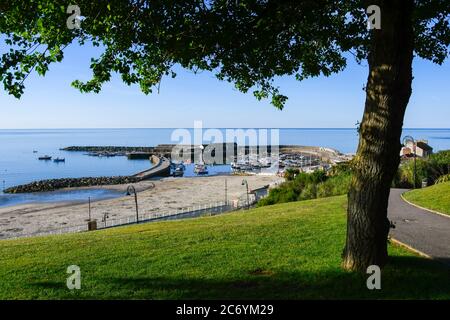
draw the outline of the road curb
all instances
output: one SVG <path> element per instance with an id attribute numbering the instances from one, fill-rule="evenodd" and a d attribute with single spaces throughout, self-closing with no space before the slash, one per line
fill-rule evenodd
<path id="1" fill-rule="evenodd" d="M 434 260 L 433 257 L 432 257 L 427 254 L 412 247 L 396 239 L 391 237 L 389 241 L 395 244 L 405 248 L 423 257 L 427 258 L 431 260 Z"/>
<path id="2" fill-rule="evenodd" d="M 404 194 L 403 192 L 400 196 L 402 200 L 411 205 L 415 207 L 431 213 L 435 214 L 448 218 L 450 218 L 450 215 L 447 215 L 443 213 L 430 209 L 422 207 L 411 202 L 405 199 L 403 195 Z"/>

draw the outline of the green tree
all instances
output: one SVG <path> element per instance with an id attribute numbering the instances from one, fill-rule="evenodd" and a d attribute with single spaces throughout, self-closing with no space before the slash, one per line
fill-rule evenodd
<path id="1" fill-rule="evenodd" d="M 347 240 L 343 255 L 343 267 L 352 270 L 364 270 L 369 265 L 376 264 L 383 267 L 387 260 L 387 237 L 389 229 L 387 206 L 390 185 L 399 162 L 400 137 L 405 110 L 411 94 L 413 55 L 441 64 L 447 58 L 450 40 L 448 0 L 376 0 L 370 1 L 342 0 L 298 0 L 286 1 L 264 0 L 155 0 L 77 1 L 83 17 L 80 29 L 67 27 L 67 8 L 73 1 L 59 0 L 11 0 L 0 2 L 0 32 L 3 36 L 0 78 L 6 91 L 18 98 L 24 93 L 24 80 L 34 70 L 44 76 L 50 64 L 63 60 L 65 47 L 74 42 L 82 45 L 89 42 L 101 48 L 103 53 L 91 61 L 92 79 L 86 82 L 74 81 L 73 86 L 84 92 L 99 92 L 105 82 L 109 81 L 113 72 L 119 73 L 126 84 L 138 84 L 143 92 L 147 94 L 157 87 L 164 76 L 175 76 L 172 67 L 176 64 L 191 70 L 206 70 L 214 72 L 218 79 L 231 82 L 242 92 L 252 91 L 257 99 L 270 98 L 274 106 L 282 108 L 287 99 L 273 83 L 274 76 L 291 75 L 300 80 L 321 75 L 327 76 L 345 69 L 346 58 L 352 54 L 358 62 L 367 60 L 369 67 L 364 115 L 359 129 L 360 137 L 349 195 Z M 380 29 L 367 30 L 367 7 L 374 4 L 381 9 Z"/>

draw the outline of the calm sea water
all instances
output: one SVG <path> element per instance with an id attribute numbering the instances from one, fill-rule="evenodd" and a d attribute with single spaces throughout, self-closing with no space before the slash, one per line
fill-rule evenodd
<path id="1" fill-rule="evenodd" d="M 66 152 L 58 149 L 73 145 L 124 146 L 152 146 L 165 143 L 177 143 L 170 138 L 175 129 L 58 129 L 46 130 L 0 130 L 0 189 L 37 180 L 68 177 L 128 175 L 147 169 L 151 166 L 148 160 L 129 160 L 125 157 L 114 157 L 108 158 L 90 157 L 81 152 Z M 345 153 L 351 153 L 356 151 L 358 139 L 356 129 L 280 129 L 280 144 L 290 144 L 320 146 L 335 148 Z M 0 193 L 0 206 L 29 202 L 85 199 L 90 196 L 96 199 L 117 196 L 113 194 L 95 189 L 90 191 L 67 193 L 58 192 L 34 195 L 5 195 Z M 403 134 L 418 138 L 427 139 L 435 151 L 439 150 L 450 149 L 450 129 L 405 129 Z M 46 154 L 67 159 L 65 163 L 57 163 L 37 160 L 38 156 Z M 214 173 L 227 172 L 226 168 L 220 167 L 214 168 L 210 167 L 210 172 Z M 193 130 L 189 128 L 189 132 L 193 135 Z M 225 136 L 225 129 L 221 129 Z M 204 139 L 203 143 L 210 142 Z M 33 153 L 34 149 L 39 153 Z"/>

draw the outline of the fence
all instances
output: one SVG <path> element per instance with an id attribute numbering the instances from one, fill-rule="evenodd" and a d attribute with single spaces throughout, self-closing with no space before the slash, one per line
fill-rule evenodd
<path id="1" fill-rule="evenodd" d="M 256 201 L 254 197 L 250 197 L 248 205 L 246 199 L 241 198 L 235 201 L 219 202 L 207 203 L 179 209 L 174 211 L 170 210 L 150 213 L 139 215 L 139 223 L 147 223 L 156 221 L 173 220 L 184 219 L 210 215 L 211 216 L 244 208 L 253 205 Z M 74 233 L 88 231 L 88 226 L 87 223 L 84 225 L 72 226 L 53 230 L 24 234 L 17 234 L 13 236 L 7 236 L 2 239 L 11 239 L 33 237 L 37 236 L 54 235 L 68 233 Z M 132 216 L 116 219 L 106 219 L 97 221 L 97 229 L 104 229 L 121 226 L 136 224 L 136 216 Z"/>
<path id="2" fill-rule="evenodd" d="M 143 223 L 156 221 L 181 219 L 192 218 L 207 215 L 215 215 L 234 210 L 240 209 L 241 207 L 235 205 L 231 202 L 214 202 L 216 203 L 211 203 L 188 207 L 179 209 L 175 211 L 157 212 L 139 215 L 139 223 Z M 98 222 L 97 227 L 98 229 L 102 229 L 132 224 L 136 224 L 136 216 L 132 216 L 128 217 L 115 219 L 108 219 Z"/>

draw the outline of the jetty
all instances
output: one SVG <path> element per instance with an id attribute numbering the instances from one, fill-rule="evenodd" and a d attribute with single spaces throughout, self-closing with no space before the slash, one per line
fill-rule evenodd
<path id="1" fill-rule="evenodd" d="M 160 158 L 155 156 L 151 156 L 150 158 L 151 162 L 155 165 L 153 167 L 147 170 L 138 173 L 132 176 L 132 177 L 137 179 L 140 180 L 145 180 L 156 177 L 165 177 L 170 176 L 170 168 L 171 162 L 168 158 L 162 157 Z"/>

